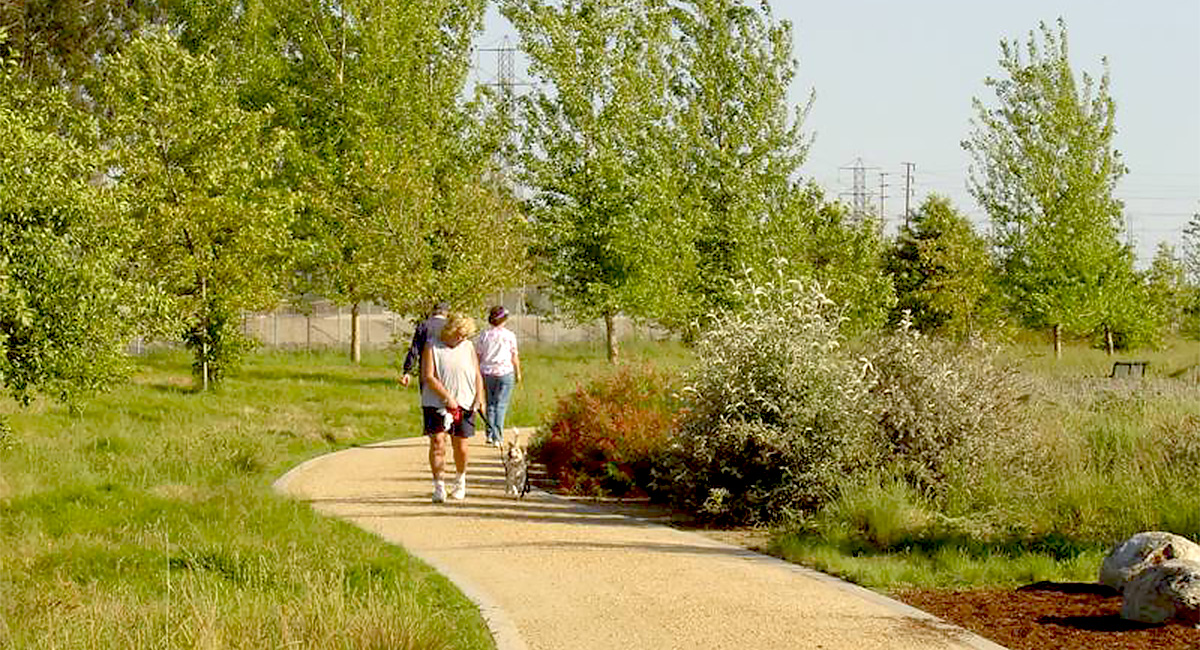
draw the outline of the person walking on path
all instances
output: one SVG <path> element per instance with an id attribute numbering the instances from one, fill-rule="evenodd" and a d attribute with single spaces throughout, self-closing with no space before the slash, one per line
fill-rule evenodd
<path id="1" fill-rule="evenodd" d="M 469 339 L 476 331 L 474 322 L 470 317 L 460 314 L 450 314 L 437 338 L 430 341 L 421 352 L 422 404 L 424 431 L 430 440 L 429 463 L 433 480 L 433 502 L 438 503 L 445 501 L 446 487 L 443 478 L 447 439 L 451 440 L 456 471 L 451 497 L 459 501 L 466 497 L 466 474 L 468 463 L 468 442 L 475 432 L 474 411 L 483 408 L 483 382 L 474 345 Z"/>
<path id="2" fill-rule="evenodd" d="M 417 325 L 403 363 L 401 376 L 399 380 L 402 386 L 407 388 L 410 383 L 410 376 L 413 372 L 414 367 L 418 367 L 417 374 L 419 383 L 421 375 L 419 366 L 422 352 L 429 341 L 437 339 L 446 322 L 449 311 L 449 304 L 443 301 L 436 304 L 430 316 Z"/>
<path id="3" fill-rule="evenodd" d="M 488 319 L 491 327 L 479 336 L 478 354 L 486 395 L 486 409 L 487 443 L 500 447 L 504 441 L 503 431 L 506 413 L 515 384 L 521 381 L 521 369 L 516 336 L 504 326 L 509 316 L 504 306 L 495 306 L 490 309 Z"/>

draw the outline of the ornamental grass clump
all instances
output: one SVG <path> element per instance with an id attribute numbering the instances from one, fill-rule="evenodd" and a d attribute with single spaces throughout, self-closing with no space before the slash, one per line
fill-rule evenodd
<path id="1" fill-rule="evenodd" d="M 689 510 L 722 522 L 768 522 L 790 512 L 813 509 L 832 497 L 839 477 L 862 466 L 873 464 L 877 455 L 867 434 L 869 421 L 860 407 L 867 387 L 860 362 L 844 353 L 838 311 L 814 284 L 782 282 L 773 287 L 744 286 L 739 296 L 746 308 L 721 315 L 697 344 L 697 364 L 685 375 L 684 407 L 673 444 L 658 466 L 651 492 Z"/>

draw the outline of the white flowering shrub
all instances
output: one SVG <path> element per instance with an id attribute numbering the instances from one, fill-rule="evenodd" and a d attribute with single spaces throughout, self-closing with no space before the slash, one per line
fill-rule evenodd
<path id="1" fill-rule="evenodd" d="M 906 317 L 895 330 L 873 338 L 867 346 L 869 388 L 866 407 L 871 412 L 879 442 L 885 450 L 890 471 L 928 496 L 939 497 L 946 487 L 947 472 L 954 466 L 960 469 L 982 462 L 994 462 L 1015 453 L 1025 457 L 1030 436 L 1023 402 L 1030 389 L 1015 370 L 997 362 L 996 350 L 980 342 L 959 343 L 922 336 Z"/>
<path id="2" fill-rule="evenodd" d="M 810 510 L 829 498 L 840 475 L 878 460 L 866 434 L 869 421 L 860 407 L 867 388 L 861 364 L 843 353 L 837 310 L 815 285 L 782 281 L 773 287 L 746 286 L 739 297 L 746 308 L 721 316 L 697 344 L 697 363 L 685 377 L 684 408 L 675 441 L 661 462 L 650 490 L 688 509 L 718 519 L 741 522 L 768 521 L 791 511 Z"/>
<path id="3" fill-rule="evenodd" d="M 649 492 L 705 517 L 732 523 L 764 522 L 818 509 L 835 497 L 846 480 L 868 471 L 895 478 L 934 500 L 944 493 L 952 467 L 956 485 L 971 481 L 971 463 L 988 463 L 1009 452 L 1022 427 L 1020 390 L 1014 374 L 998 366 L 986 348 L 925 339 L 904 322 L 898 330 L 859 342 L 859 354 L 848 348 L 839 330 L 839 313 L 816 285 L 782 281 L 771 287 L 748 286 L 740 297 L 746 308 L 720 317 L 698 343 L 696 365 L 684 376 L 683 407 L 675 438 L 657 462 Z"/>

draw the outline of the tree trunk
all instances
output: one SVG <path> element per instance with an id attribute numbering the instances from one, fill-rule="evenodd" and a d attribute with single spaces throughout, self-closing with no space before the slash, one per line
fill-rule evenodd
<path id="1" fill-rule="evenodd" d="M 206 278 L 201 277 L 201 300 L 204 309 L 203 332 L 204 332 L 201 345 L 201 361 L 202 389 L 206 394 L 209 390 L 210 383 L 209 376 L 209 343 L 208 339 L 210 330 L 209 318 L 210 310 L 207 301 L 207 287 Z"/>
<path id="2" fill-rule="evenodd" d="M 1053 337 L 1053 343 L 1055 358 L 1057 360 L 1062 359 L 1061 325 L 1055 324 L 1052 329 Z"/>
<path id="3" fill-rule="evenodd" d="M 606 312 L 604 316 L 606 331 L 606 349 L 608 362 L 611 364 L 617 363 L 619 351 L 617 338 L 615 328 L 615 322 L 614 314 L 610 312 Z"/>
<path id="4" fill-rule="evenodd" d="M 350 345 L 351 349 L 351 359 L 352 363 L 357 364 L 361 363 L 361 342 L 359 332 L 359 327 L 360 305 L 356 301 L 351 307 L 351 314 L 350 331 L 351 341 Z"/>
<path id="5" fill-rule="evenodd" d="M 1111 328 L 1106 324 L 1104 327 L 1106 350 L 1109 357 L 1113 356 L 1115 352 L 1115 347 L 1113 334 Z"/>

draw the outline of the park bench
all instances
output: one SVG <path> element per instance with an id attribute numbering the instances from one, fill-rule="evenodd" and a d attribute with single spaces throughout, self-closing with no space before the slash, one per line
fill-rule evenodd
<path id="1" fill-rule="evenodd" d="M 1139 378 L 1143 377 L 1149 362 L 1145 361 L 1118 361 L 1113 363 L 1112 371 L 1109 377 L 1126 379 Z"/>

